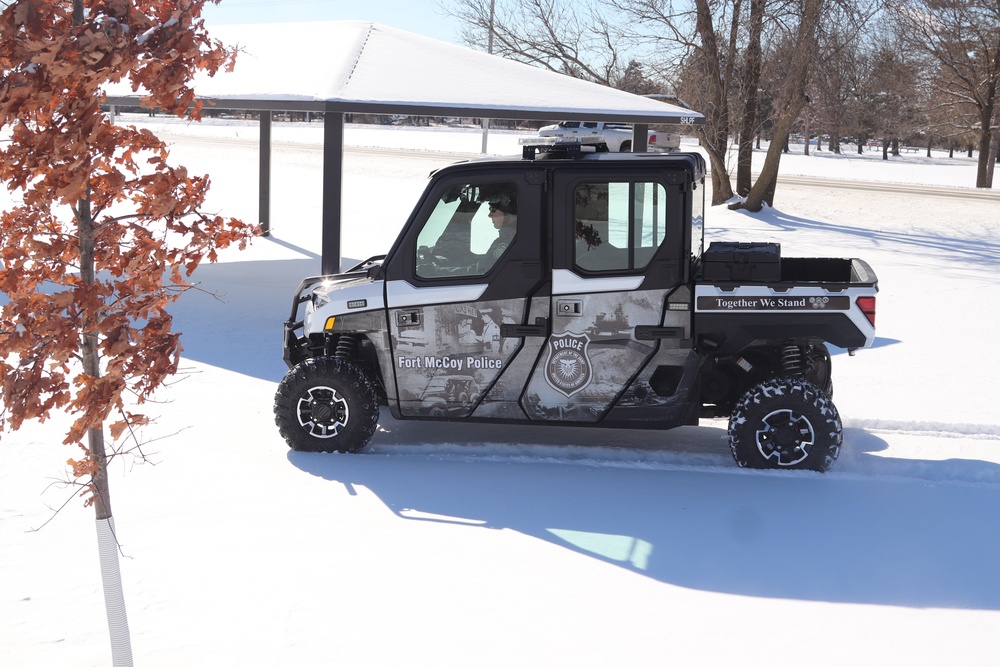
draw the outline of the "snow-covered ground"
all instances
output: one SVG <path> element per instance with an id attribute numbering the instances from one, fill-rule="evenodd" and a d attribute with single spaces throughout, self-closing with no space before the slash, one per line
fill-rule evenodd
<path id="1" fill-rule="evenodd" d="M 785 255 L 859 256 L 868 260 L 880 276 L 877 346 L 835 359 L 836 401 L 846 425 L 844 452 L 829 474 L 740 471 L 729 456 L 721 420 L 663 433 L 396 422 L 386 412 L 372 444 L 360 456 L 291 454 L 272 425 L 272 396 L 285 369 L 280 357 L 281 326 L 298 280 L 319 270 L 320 124 L 274 124 L 273 236 L 196 273 L 207 293 L 188 293 L 174 311 L 185 349 L 183 374 L 164 392 L 144 450 L 152 464 L 116 463 L 111 483 L 136 665 L 213 665 L 721 665 L 1000 665 L 1000 411 L 997 407 L 1000 361 L 991 340 L 1000 327 L 1000 198 L 980 200 L 779 185 L 776 207 L 756 216 L 712 207 L 706 220 L 711 240 L 780 241 Z M 64 424 L 58 419 L 3 436 L 0 446 L 0 641 L 3 665 L 105 665 L 110 659 L 92 512 L 58 484 L 72 450 L 60 445 Z M 475 130 L 347 127 L 349 146 L 394 146 L 398 154 L 349 151 L 345 160 L 344 263 L 385 252 L 432 170 L 452 160 L 432 151 L 478 152 L 482 135 Z M 193 126 L 134 116 L 173 138 L 175 160 L 213 177 L 212 208 L 250 220 L 256 219 L 256 151 L 254 126 L 223 121 Z M 968 188 L 975 181 L 971 158 L 907 154 L 883 163 L 879 153 L 833 155 L 786 155 L 781 173 Z M 516 153 L 517 132 L 490 132 L 490 152 Z"/>

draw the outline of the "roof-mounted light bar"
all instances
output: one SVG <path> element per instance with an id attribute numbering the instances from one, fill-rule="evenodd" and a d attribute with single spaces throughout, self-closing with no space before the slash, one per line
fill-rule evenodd
<path id="1" fill-rule="evenodd" d="M 568 138 L 552 136 L 548 137 L 523 137 L 519 139 L 522 149 L 522 157 L 527 160 L 534 160 L 537 153 L 555 153 L 565 157 L 574 157 L 583 153 L 608 152 L 607 144 L 602 136 L 594 134 L 595 135 L 585 135 Z"/>

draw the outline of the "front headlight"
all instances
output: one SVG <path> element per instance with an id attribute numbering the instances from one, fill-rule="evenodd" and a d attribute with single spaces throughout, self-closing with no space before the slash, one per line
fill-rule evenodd
<path id="1" fill-rule="evenodd" d="M 330 303 L 330 299 L 328 293 L 324 292 L 318 292 L 314 291 L 311 295 L 312 302 L 314 309 L 319 308 L 326 305 Z"/>

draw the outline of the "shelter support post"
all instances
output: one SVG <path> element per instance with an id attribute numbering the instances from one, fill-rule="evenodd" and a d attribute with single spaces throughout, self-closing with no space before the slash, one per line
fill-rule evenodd
<path id="1" fill-rule="evenodd" d="M 258 222 L 261 228 L 262 235 L 266 237 L 270 235 L 270 207 L 271 185 L 271 133 L 272 111 L 261 111 L 259 117 L 259 207 Z"/>
<path id="2" fill-rule="evenodd" d="M 648 152 L 648 125 L 644 124 L 633 124 L 632 148 L 632 152 L 636 152 L 641 153 Z"/>
<path id="3" fill-rule="evenodd" d="M 341 268 L 341 234 L 342 182 L 344 131 L 344 114 L 327 111 L 324 115 L 324 126 L 322 234 L 322 274 L 326 275 L 339 273 Z"/>

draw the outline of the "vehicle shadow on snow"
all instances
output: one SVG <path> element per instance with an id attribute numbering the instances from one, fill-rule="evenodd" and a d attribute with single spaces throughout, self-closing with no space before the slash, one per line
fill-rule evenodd
<path id="1" fill-rule="evenodd" d="M 691 427 L 638 436 L 632 431 L 405 422 L 383 419 L 384 431 L 377 434 L 367 454 L 333 455 L 290 452 L 287 459 L 301 471 L 341 484 L 353 495 L 360 486 L 375 494 L 400 520 L 464 524 L 468 530 L 510 529 L 664 582 L 694 589 L 750 596 L 913 607 L 1000 609 L 1000 580 L 991 561 L 1000 548 L 1000 532 L 985 528 L 1000 523 L 1000 471 L 994 463 L 970 462 L 966 474 L 994 480 L 994 484 L 940 483 L 906 477 L 906 465 L 895 469 L 870 453 L 886 447 L 878 437 L 855 428 L 848 435 L 845 456 L 875 467 L 870 474 L 749 471 L 734 467 L 717 428 Z M 949 462 L 918 462 L 933 480 L 946 479 Z M 635 437 L 640 447 L 618 457 L 608 453 L 616 439 L 626 443 Z M 511 456 L 493 443 L 513 443 Z"/>
<path id="2" fill-rule="evenodd" d="M 287 370 L 281 356 L 283 322 L 289 317 L 294 291 L 304 277 L 320 273 L 320 256 L 276 239 L 256 239 L 254 243 L 274 243 L 308 256 L 296 259 L 223 262 L 201 265 L 191 279 L 199 288 L 186 292 L 170 311 L 174 319 L 174 330 L 180 332 L 184 358 L 208 364 L 255 378 L 279 382 Z M 357 263 L 345 258 L 344 267 Z"/>
<path id="3" fill-rule="evenodd" d="M 921 480 L 928 484 L 953 483 L 980 485 L 989 485 L 1000 491 L 1000 465 L 987 461 L 965 458 L 934 460 L 908 459 L 891 456 L 877 456 L 888 448 L 886 441 L 862 427 L 849 427 L 844 429 L 844 446 L 835 470 L 887 479 L 892 478 L 914 482 Z M 949 433 L 951 426 L 932 423 L 924 424 L 909 422 L 902 424 L 891 422 L 877 422 L 878 426 L 891 431 L 898 429 L 902 434 L 931 436 L 935 433 Z M 997 439 L 993 426 L 973 426 L 982 430 L 980 437 Z M 956 425 L 951 437 L 977 437 L 968 433 L 964 434 L 956 432 L 970 425 Z"/>
<path id="4" fill-rule="evenodd" d="M 720 428 L 687 427 L 667 432 L 409 422 L 397 422 L 385 416 L 367 455 L 343 456 L 290 453 L 291 464 L 306 472 L 352 488 L 365 486 L 403 521 L 480 521 L 466 529 L 507 528 L 661 581 L 697 589 L 766 597 L 926 607 L 1000 609 L 1000 581 L 990 563 L 1000 548 L 1000 532 L 983 528 L 1000 524 L 1000 471 L 995 464 L 978 461 L 903 461 L 875 455 L 886 443 L 862 429 L 848 429 L 843 465 L 829 474 L 740 471 L 730 460 Z M 194 275 L 203 291 L 188 292 L 172 309 L 186 358 L 276 383 L 286 371 L 280 356 L 281 323 L 288 315 L 295 285 L 320 267 L 313 253 L 302 258 L 205 264 Z"/>

